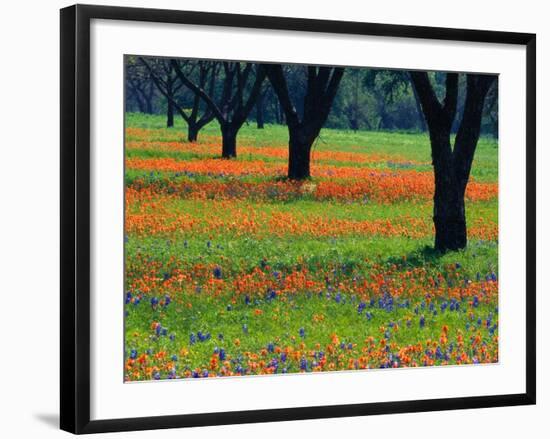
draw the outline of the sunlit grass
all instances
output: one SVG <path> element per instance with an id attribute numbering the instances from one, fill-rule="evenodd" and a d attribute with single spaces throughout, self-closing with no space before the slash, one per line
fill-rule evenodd
<path id="1" fill-rule="evenodd" d="M 178 118 L 174 128 L 166 129 L 164 116 L 127 114 L 126 183 L 127 190 L 125 252 L 126 256 L 126 351 L 125 380 L 134 380 L 320 371 L 498 362 L 498 196 L 498 152 L 496 140 L 481 138 L 472 170 L 474 185 L 466 202 L 469 243 L 465 250 L 442 255 L 433 251 L 432 199 L 430 185 L 413 183 L 432 178 L 428 137 L 420 133 L 359 132 L 324 129 L 315 145 L 312 180 L 296 187 L 284 179 L 288 133 L 285 126 L 268 125 L 260 131 L 253 124 L 245 125 L 239 133 L 237 166 L 231 167 L 219 158 L 220 132 L 215 121 L 200 132 L 198 145 L 186 142 L 186 128 Z M 167 159 L 151 163 L 181 164 L 182 171 L 132 168 L 134 160 Z M 280 174 L 247 172 L 259 163 L 280 169 Z M 367 188 L 372 196 L 358 196 L 353 187 Z M 346 170 L 332 176 L 325 170 Z M 397 185 L 410 184 L 405 193 Z"/>

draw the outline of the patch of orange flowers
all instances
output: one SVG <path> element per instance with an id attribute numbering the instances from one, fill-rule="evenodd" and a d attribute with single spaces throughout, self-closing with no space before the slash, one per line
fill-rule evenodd
<path id="1" fill-rule="evenodd" d="M 126 232 L 140 236 L 198 233 L 213 236 L 229 233 L 234 236 L 253 236 L 257 238 L 268 236 L 296 236 L 305 235 L 313 237 L 335 237 L 352 235 L 381 236 L 387 237 L 400 236 L 411 238 L 421 238 L 434 234 L 433 223 L 429 217 L 403 216 L 389 219 L 353 220 L 301 214 L 297 212 L 264 211 L 260 209 L 252 210 L 248 207 L 229 207 L 219 203 L 212 206 L 213 210 L 224 213 L 224 215 L 196 215 L 155 207 L 156 202 L 145 204 L 143 211 L 136 213 L 126 211 Z M 498 225 L 479 217 L 470 229 L 470 236 L 486 240 L 498 240 Z M 165 205 L 161 202 L 157 203 L 161 206 Z"/>
<path id="2" fill-rule="evenodd" d="M 161 194 L 176 194 L 180 197 L 194 199 L 248 199 L 282 201 L 306 196 L 319 200 L 358 201 L 372 201 L 380 203 L 390 203 L 409 200 L 432 200 L 434 190 L 434 181 L 432 173 L 412 171 L 384 172 L 375 170 L 363 171 L 365 176 L 343 179 L 341 177 L 347 170 L 341 167 L 340 179 L 323 180 L 316 182 L 268 181 L 252 182 L 233 180 L 198 182 L 189 179 L 181 180 L 160 179 L 150 182 L 143 178 L 137 178 L 127 189 L 127 197 L 139 196 L 135 191 L 145 190 L 145 196 L 150 196 L 154 193 Z M 466 191 L 466 199 L 470 201 L 486 201 L 498 197 L 498 184 L 492 183 L 469 181 Z M 230 175 L 234 171 L 243 167 L 244 162 L 224 161 L 224 172 Z M 249 162 L 249 169 L 256 169 L 258 174 L 265 175 L 270 169 L 261 162 Z M 222 160 L 211 160 L 216 163 Z"/>
<path id="3" fill-rule="evenodd" d="M 147 296 L 169 294 L 173 300 L 185 303 L 187 295 L 195 295 L 198 287 L 202 294 L 215 296 L 224 295 L 241 297 L 247 295 L 251 297 L 263 297 L 268 291 L 272 291 L 279 297 L 288 295 L 325 292 L 328 284 L 344 295 L 354 295 L 363 300 L 377 299 L 388 294 L 395 298 L 424 298 L 429 291 L 429 297 L 425 299 L 428 304 L 434 299 L 441 298 L 464 300 L 477 297 L 485 303 L 490 303 L 498 297 L 498 280 L 474 279 L 464 281 L 459 272 L 450 266 L 444 276 L 440 273 L 434 274 L 422 267 L 412 267 L 404 270 L 398 265 L 371 264 L 367 275 L 361 270 L 345 274 L 338 271 L 338 267 L 321 265 L 309 268 L 304 267 L 286 272 L 273 272 L 268 265 L 264 268 L 256 267 L 249 271 L 231 272 L 226 273 L 219 279 L 214 276 L 216 266 L 201 264 L 187 265 L 172 259 L 173 268 L 163 266 L 141 255 L 128 260 L 128 288 L 133 291 L 138 291 Z M 158 275 L 161 269 L 166 271 L 164 276 Z"/>
<path id="4" fill-rule="evenodd" d="M 138 150 L 148 151 L 192 153 L 207 156 L 219 155 L 221 150 L 221 143 L 217 141 L 206 143 L 187 143 L 172 141 L 157 142 L 141 141 L 127 141 L 125 147 L 129 150 Z M 311 158 L 312 162 L 316 163 L 321 161 L 367 163 L 375 163 L 391 161 L 404 162 L 411 165 L 420 163 L 409 160 L 397 155 L 393 155 L 378 153 L 367 153 L 340 151 L 320 150 L 313 150 Z M 273 158 L 285 161 L 288 159 L 288 146 L 262 146 L 244 145 L 240 144 L 238 150 L 239 156 L 245 156 L 250 155 L 256 157 Z"/>

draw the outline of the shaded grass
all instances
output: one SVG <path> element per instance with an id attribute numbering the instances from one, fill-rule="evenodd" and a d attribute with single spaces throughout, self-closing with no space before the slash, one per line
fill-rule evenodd
<path id="1" fill-rule="evenodd" d="M 222 264 L 226 271 L 234 273 L 251 271 L 264 261 L 274 269 L 290 272 L 298 266 L 304 266 L 314 273 L 321 267 L 333 265 L 344 265 L 348 267 L 362 266 L 367 270 L 371 264 L 401 264 L 403 268 L 423 265 L 435 273 L 445 271 L 447 266 L 459 263 L 463 268 L 463 273 L 473 279 L 479 273 L 483 275 L 498 271 L 497 261 L 498 249 L 496 242 L 472 241 L 466 250 L 440 255 L 431 255 L 424 250 L 433 243 L 431 238 L 415 239 L 400 237 L 364 237 L 350 236 L 335 238 L 318 238 L 314 240 L 307 236 L 297 236 L 285 238 L 268 237 L 258 241 L 246 237 L 238 239 L 225 236 L 216 237 L 191 235 L 176 241 L 152 237 L 138 239 L 128 238 L 126 249 L 128 255 L 145 254 L 167 266 L 170 261 L 177 261 L 184 266 L 199 264 L 211 265 Z"/>

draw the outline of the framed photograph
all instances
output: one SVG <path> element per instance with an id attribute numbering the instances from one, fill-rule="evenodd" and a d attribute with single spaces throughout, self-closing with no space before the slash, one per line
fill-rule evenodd
<path id="1" fill-rule="evenodd" d="M 73 434 L 535 404 L 535 38 L 533 34 L 210 13 L 75 5 L 61 10 L 61 428 Z"/>

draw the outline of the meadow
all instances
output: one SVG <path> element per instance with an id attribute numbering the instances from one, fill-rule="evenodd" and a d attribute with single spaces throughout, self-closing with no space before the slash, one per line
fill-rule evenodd
<path id="1" fill-rule="evenodd" d="M 312 179 L 301 183 L 286 180 L 288 132 L 286 126 L 268 125 L 261 131 L 253 124 L 243 126 L 237 139 L 237 160 L 220 159 L 221 139 L 216 122 L 200 131 L 198 143 L 186 143 L 186 128 L 179 119 L 173 128 L 165 129 L 165 117 L 131 113 L 126 114 L 125 225 L 125 381 L 408 367 L 417 367 L 498 362 L 498 149 L 496 139 L 480 138 L 466 194 L 468 245 L 464 251 L 439 254 L 433 251 L 433 175 L 427 134 L 323 129 L 312 153 Z"/>

